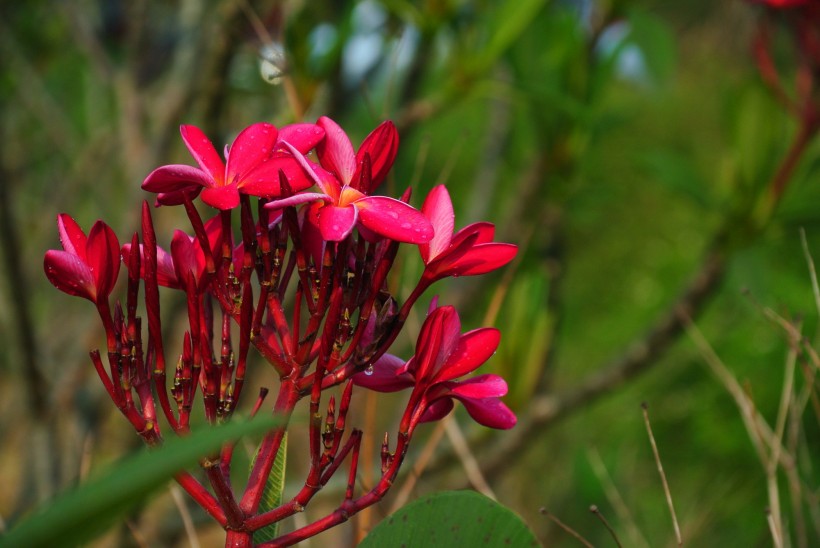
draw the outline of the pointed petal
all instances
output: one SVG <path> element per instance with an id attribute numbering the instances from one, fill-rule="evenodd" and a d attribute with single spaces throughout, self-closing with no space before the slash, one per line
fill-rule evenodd
<path id="1" fill-rule="evenodd" d="M 494 224 L 487 222 L 477 222 L 464 227 L 460 230 L 452 237 L 451 244 L 454 247 L 460 245 L 461 242 L 470 237 L 475 235 L 475 244 L 489 243 L 493 241 L 494 237 L 495 228 Z"/>
<path id="2" fill-rule="evenodd" d="M 174 269 L 176 274 L 176 278 L 183 289 L 189 276 L 193 276 L 195 281 L 199 279 L 200 271 L 200 264 L 197 256 L 198 246 L 190 236 L 181 230 L 175 230 L 170 246 Z"/>
<path id="3" fill-rule="evenodd" d="M 331 119 L 323 116 L 316 122 L 325 132 L 325 139 L 317 145 L 316 150 L 322 167 L 335 174 L 338 179 L 344 184 L 351 184 L 357 166 L 356 157 L 352 145 L 346 133 Z"/>
<path id="4" fill-rule="evenodd" d="M 220 157 L 214 146 L 201 129 L 192 125 L 181 125 L 180 132 L 183 140 L 191 154 L 203 171 L 207 173 L 215 183 L 215 185 L 220 185 L 224 183 L 225 165 Z"/>
<path id="5" fill-rule="evenodd" d="M 472 418 L 478 423 L 491 428 L 502 429 L 509 429 L 515 426 L 517 419 L 516 415 L 502 402 L 497 398 L 486 398 L 480 399 L 462 398 L 455 395 L 453 397 L 460 400 Z"/>
<path id="6" fill-rule="evenodd" d="M 430 221 L 434 229 L 434 235 L 430 241 L 419 245 L 419 249 L 424 263 L 426 264 L 440 255 L 450 246 L 454 228 L 454 213 L 452 203 L 448 191 L 444 185 L 438 185 L 431 190 L 425 200 L 421 211 Z"/>
<path id="7" fill-rule="evenodd" d="M 487 361 L 495 352 L 500 341 L 500 330 L 493 328 L 480 328 L 466 333 L 461 336 L 441 369 L 440 374 L 436 376 L 436 381 L 440 382 L 455 379 L 473 371 Z"/>
<path id="8" fill-rule="evenodd" d="M 285 141 L 289 143 L 303 154 L 305 154 L 316 146 L 325 137 L 325 131 L 318 125 L 307 123 L 300 123 L 285 126 L 281 128 L 280 127 L 278 141 Z"/>
<path id="9" fill-rule="evenodd" d="M 245 194 L 267 198 L 274 198 L 282 195 L 283 191 L 280 184 L 280 171 L 284 173 L 291 191 L 296 192 L 309 188 L 315 183 L 304 171 L 300 164 L 291 155 L 286 156 L 277 156 L 258 165 L 247 174 L 239 184 L 240 191 Z"/>
<path id="10" fill-rule="evenodd" d="M 354 384 L 380 392 L 395 392 L 410 387 L 414 385 L 413 377 L 407 372 L 399 374 L 398 371 L 404 364 L 403 360 L 395 356 L 389 354 L 385 354 L 374 363 L 371 370 L 367 370 L 356 374 L 352 376 Z"/>
<path id="11" fill-rule="evenodd" d="M 327 205 L 318 210 L 319 228 L 323 238 L 328 241 L 340 241 L 347 237 L 355 226 L 358 217 L 356 208 L 353 206 L 339 207 L 331 205 Z"/>
<path id="12" fill-rule="evenodd" d="M 81 260 L 85 261 L 86 257 L 86 243 L 87 239 L 85 234 L 73 218 L 66 214 L 59 214 L 57 220 L 59 237 L 62 245 L 65 251 L 78 256 Z"/>
<path id="13" fill-rule="evenodd" d="M 381 196 L 369 196 L 355 202 L 356 207 L 360 210 L 361 223 L 371 230 L 393 240 L 417 244 L 429 241 L 433 236 L 433 228 L 429 221 L 422 213 L 403 202 L 392 198 Z"/>
<path id="14" fill-rule="evenodd" d="M 268 123 L 256 123 L 244 129 L 236 138 L 230 148 L 230 154 L 227 160 L 225 185 L 239 182 L 256 166 L 270 157 L 274 150 L 278 135 L 276 127 Z"/>
<path id="15" fill-rule="evenodd" d="M 329 197 L 324 194 L 320 193 L 301 193 L 290 197 L 278 200 L 274 200 L 264 205 L 264 208 L 271 210 L 279 210 L 285 207 L 293 206 L 316 201 L 329 201 Z"/>
<path id="16" fill-rule="evenodd" d="M 203 202 L 217 209 L 224 210 L 228 210 L 236 208 L 240 202 L 238 189 L 236 185 L 230 185 L 214 188 L 207 188 L 203 190 L 201 195 Z"/>
<path id="17" fill-rule="evenodd" d="M 508 386 L 506 382 L 502 377 L 492 374 L 486 374 L 477 376 L 458 382 L 445 383 L 451 393 L 460 397 L 476 399 L 480 398 L 499 397 L 506 395 L 508 390 Z"/>
<path id="18" fill-rule="evenodd" d="M 501 243 L 488 243 L 475 246 L 460 255 L 454 254 L 445 254 L 437 264 L 431 264 L 440 277 L 449 276 L 468 276 L 485 274 L 503 266 L 511 261 L 517 253 L 517 246 L 513 244 Z"/>
<path id="19" fill-rule="evenodd" d="M 198 187 L 215 187 L 218 185 L 209 174 L 199 169 L 190 166 L 174 164 L 162 166 L 152 171 L 145 179 L 142 184 L 142 189 L 149 192 L 160 193 L 168 193 L 176 191 L 191 189 Z"/>
<path id="20" fill-rule="evenodd" d="M 370 157 L 370 169 L 371 175 L 369 188 L 359 188 L 364 194 L 369 194 L 379 186 L 386 176 L 395 161 L 399 144 L 399 136 L 395 126 L 392 121 L 387 120 L 381 124 L 368 135 L 362 143 L 356 155 L 357 170 L 352 180 L 357 181 L 365 155 Z"/>
<path id="21" fill-rule="evenodd" d="M 121 264 L 120 249 L 120 244 L 113 230 L 102 221 L 97 221 L 89 232 L 86 247 L 87 264 L 94 278 L 98 298 L 103 297 L 108 297 L 116 283 Z"/>
<path id="22" fill-rule="evenodd" d="M 288 143 L 284 142 L 283 145 L 292 153 L 293 157 L 302 168 L 305 174 L 326 194 L 331 197 L 334 203 L 338 202 L 341 186 L 334 175 L 318 165 L 308 161 L 301 153 Z"/>
<path id="23" fill-rule="evenodd" d="M 459 340 L 460 322 L 458 315 L 454 307 L 450 306 L 445 306 L 436 309 L 426 318 L 419 335 L 416 347 L 415 359 L 417 363 L 415 375 L 419 383 L 429 384 L 437 381 L 439 370 L 442 365 L 455 348 Z"/>
<path id="24" fill-rule="evenodd" d="M 44 271 L 50 282 L 58 289 L 72 296 L 78 296 L 96 302 L 96 290 L 92 273 L 86 264 L 76 254 L 58 250 L 47 250 L 44 259 Z"/>

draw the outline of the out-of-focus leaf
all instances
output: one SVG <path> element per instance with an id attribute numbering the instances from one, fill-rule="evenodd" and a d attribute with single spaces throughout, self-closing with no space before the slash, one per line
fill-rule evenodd
<path id="1" fill-rule="evenodd" d="M 676 57 L 675 43 L 671 29 L 660 19 L 646 12 L 639 10 L 631 10 L 629 16 L 629 24 L 630 28 L 629 41 L 637 46 L 646 70 L 653 83 L 660 84 L 667 82 L 674 72 Z"/>
<path id="2" fill-rule="evenodd" d="M 521 0 L 517 2 L 501 2 L 499 11 L 493 19 L 496 24 L 492 31 L 492 35 L 486 45 L 471 61 L 469 65 L 473 74 L 481 74 L 490 68 L 497 60 L 518 38 L 533 21 L 537 13 L 546 4 L 547 0 Z"/>
<path id="3" fill-rule="evenodd" d="M 390 546 L 417 547 L 445 546 L 450 547 L 501 546 L 527 547 L 540 545 L 535 536 L 519 516 L 500 504 L 478 493 L 471 491 L 452 491 L 433 494 L 408 504 L 378 524 L 359 545 L 360 548 L 378 548 Z"/>
<path id="4" fill-rule="evenodd" d="M 670 150 L 658 150 L 642 154 L 638 160 L 650 173 L 655 181 L 664 185 L 679 194 L 685 196 L 702 207 L 709 208 L 714 204 L 714 196 L 711 189 L 691 161 L 683 155 Z"/>
<path id="5" fill-rule="evenodd" d="M 150 494 L 163 485 L 176 473 L 195 463 L 197 459 L 217 449 L 226 441 L 247 435 L 258 435 L 275 427 L 279 420 L 271 417 L 262 417 L 247 421 L 235 421 L 223 426 L 209 428 L 185 437 L 170 439 L 158 450 L 144 450 L 117 463 L 105 472 L 74 489 L 61 495 L 20 522 L 4 537 L 0 538 L 2 548 L 44 546 L 77 546 L 88 542 L 104 531 L 123 515 L 146 499 Z"/>
<path id="6" fill-rule="evenodd" d="M 287 457 L 287 433 L 285 433 L 278 451 L 270 474 L 267 480 L 260 503 L 259 513 L 263 513 L 279 506 L 282 502 L 285 483 L 285 476 Z M 254 542 L 259 543 L 271 540 L 277 537 L 279 532 L 279 522 L 274 523 L 254 532 Z M 251 465 L 251 470 L 255 462 L 255 457 Z"/>

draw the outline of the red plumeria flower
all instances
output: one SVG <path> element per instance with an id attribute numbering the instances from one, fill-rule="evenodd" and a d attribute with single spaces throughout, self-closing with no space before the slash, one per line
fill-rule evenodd
<path id="1" fill-rule="evenodd" d="M 191 125 L 180 126 L 180 133 L 188 149 L 200 167 L 173 164 L 159 167 L 147 176 L 142 185 L 143 190 L 159 193 L 157 203 L 161 205 L 173 205 L 182 203 L 185 194 L 194 198 L 201 190 L 204 203 L 221 210 L 230 210 L 239 205 L 239 193 L 268 198 L 281 196 L 279 171 L 284 172 L 292 191 L 303 190 L 312 184 L 284 146 L 285 141 L 299 152 L 308 153 L 324 136 L 324 129 L 312 124 L 298 124 L 284 127 L 280 130 L 268 123 L 256 123 L 243 130 L 225 152 L 227 162 L 223 162 L 212 143 L 199 128 Z"/>
<path id="2" fill-rule="evenodd" d="M 353 376 L 354 383 L 382 392 L 391 392 L 410 387 L 422 392 L 421 406 L 424 410 L 419 422 L 438 420 L 450 412 L 454 399 L 461 401 L 473 419 L 485 426 L 502 429 L 512 428 L 517 422 L 516 416 L 499 398 L 507 393 L 507 384 L 499 375 L 487 374 L 460 380 L 455 380 L 472 372 L 489 359 L 495 352 L 500 341 L 500 332 L 493 328 L 481 328 L 460 334 L 461 325 L 457 311 L 451 305 L 434 309 L 426 319 L 419 334 L 414 357 L 404 363 L 398 358 L 387 353 L 374 363 L 372 368 Z"/>
<path id="3" fill-rule="evenodd" d="M 70 295 L 86 298 L 96 304 L 106 302 L 116 282 L 120 266 L 120 248 L 118 240 L 112 229 L 102 221 L 98 221 L 93 225 L 87 237 L 74 219 L 65 214 L 60 214 L 57 219 L 60 238 L 63 250 L 47 250 L 44 260 L 44 268 L 49 281 L 60 290 Z"/>
<path id="4" fill-rule="evenodd" d="M 429 241 L 433 236 L 433 227 L 424 215 L 404 202 L 393 198 L 367 195 L 378 179 L 367 176 L 371 158 L 376 157 L 376 173 L 382 178 L 392 164 L 397 142 L 390 138 L 390 129 L 376 130 L 365 141 L 367 149 L 361 161 L 357 159 L 349 140 L 342 130 L 331 120 L 323 117 L 318 122 L 326 131 L 325 140 L 316 148 L 323 166 L 308 162 L 300 152 L 291 147 L 291 151 L 306 173 L 316 184 L 322 192 L 303 193 L 267 204 L 266 208 L 273 209 L 313 202 L 305 215 L 305 221 L 318 227 L 323 239 L 327 241 L 340 241 L 346 238 L 358 223 L 373 233 L 397 241 L 418 244 Z M 388 151 L 379 151 L 376 147 L 382 143 Z M 381 128 L 393 128 L 382 124 Z M 325 164 L 331 171 L 324 169 Z"/>
<path id="5" fill-rule="evenodd" d="M 341 127 L 331 119 L 323 116 L 317 120 L 317 125 L 325 131 L 326 139 L 317 145 L 316 149 L 321 165 L 335 175 L 336 179 L 344 186 L 350 186 L 366 195 L 372 193 L 383 181 L 393 164 L 398 151 L 399 137 L 394 124 L 389 120 L 382 123 L 366 137 L 358 151 L 354 153 L 353 147 L 348 137 Z"/>
<path id="6" fill-rule="evenodd" d="M 513 244 L 493 242 L 494 234 L 494 225 L 487 222 L 479 222 L 466 226 L 453 235 L 454 215 L 451 199 L 445 185 L 438 185 L 431 190 L 422 207 L 422 211 L 434 227 L 435 235 L 429 242 L 418 245 L 425 268 L 422 280 L 428 284 L 440 279 L 451 276 L 465 276 L 485 274 L 506 264 L 514 258 L 517 252 L 517 246 Z"/>

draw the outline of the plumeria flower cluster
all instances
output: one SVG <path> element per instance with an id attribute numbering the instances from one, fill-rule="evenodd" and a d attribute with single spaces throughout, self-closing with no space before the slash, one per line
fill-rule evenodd
<path id="1" fill-rule="evenodd" d="M 251 350 L 269 364 L 276 395 L 271 410 L 285 420 L 261 440 L 244 490 L 236 491 L 231 480 L 232 443 L 201 463 L 207 483 L 184 471 L 176 475 L 177 482 L 226 530 L 226 546 L 252 546 L 254 532 L 299 512 L 347 461 L 348 484 L 344 499 L 332 513 L 259 546 L 287 546 L 322 532 L 381 499 L 395 479 L 418 424 L 446 417 L 458 400 L 478 423 L 503 430 L 515 426 L 516 416 L 500 401 L 508 386 L 497 374 L 471 375 L 492 356 L 500 342 L 500 332 L 492 327 L 462 332 L 458 311 L 433 299 L 412 356 L 406 361 L 388 353 L 415 303 L 432 284 L 443 278 L 486 274 L 512 261 L 517 246 L 495 242 L 491 223 L 477 223 L 456 231 L 452 202 L 444 185 L 433 188 L 419 210 L 409 205 L 410 190 L 398 199 L 376 193 L 395 161 L 399 140 L 394 124 L 384 121 L 355 149 L 345 132 L 332 120 L 324 116 L 316 122 L 281 127 L 261 122 L 245 128 L 221 155 L 200 129 L 186 124 L 180 134 L 197 165 L 164 165 L 145 178 L 142 189 L 156 194 L 156 206 L 183 206 L 192 230 L 175 230 L 166 249 L 159 245 L 149 203 L 142 203 L 141 229 L 122 245 L 110 227 L 98 220 L 87 235 L 67 214 L 57 217 L 62 249 L 45 253 L 46 276 L 59 290 L 94 302 L 107 336 L 107 364 L 98 351 L 91 352 L 92 363 L 114 403 L 148 445 L 161 445 L 167 430 L 184 437 L 192 428 L 191 413 L 200 400 L 208 424 L 229 420 L 240 404 L 248 368 L 257 366 Z M 383 435 L 380 481 L 363 493 L 357 493 L 355 481 L 363 432 L 347 425 L 353 389 L 409 392 L 394 444 Z M 277 508 L 260 508 L 263 492 L 298 402 L 308 400 L 308 473 L 303 488 Z M 388 276 L 401 244 L 417 246 L 425 268 L 410 296 L 402 302 L 388 287 Z M 183 293 L 187 304 L 187 328 L 174 349 L 165 343 L 160 308 L 160 287 Z M 125 305 L 110 302 L 122 265 L 127 273 Z M 247 410 L 252 415 L 262 410 L 268 391 L 262 389 Z M 167 352 L 175 352 L 175 364 L 166 362 Z M 208 208 L 213 212 L 204 220 L 199 211 Z"/>

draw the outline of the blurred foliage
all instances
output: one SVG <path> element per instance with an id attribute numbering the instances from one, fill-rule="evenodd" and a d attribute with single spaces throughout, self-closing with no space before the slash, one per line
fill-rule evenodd
<path id="1" fill-rule="evenodd" d="M 102 217 L 124 236 L 136 227 L 142 177 L 161 162 L 191 163 L 176 133 L 179 123 L 198 124 L 220 143 L 251 122 L 265 120 L 279 124 L 329 114 L 360 141 L 383 117 L 397 121 L 403 142 L 387 187 L 395 195 L 412 183 L 416 206 L 432 186 L 446 182 L 455 203 L 457 228 L 484 218 L 497 224 L 497 239 L 522 246 L 516 263 L 482 281 L 457 279 L 435 287 L 444 304 L 458 303 L 466 330 L 490 319 L 503 331 L 502 346 L 490 366 L 510 380 L 509 402 L 524 420 L 574 388 L 627 352 L 632 342 L 651 329 L 712 252 L 722 265 L 693 314 L 704 335 L 750 394 L 760 414 L 772 425 L 779 405 L 787 345 L 782 329 L 765 318 L 761 305 L 802 321 L 802 329 L 812 341 L 819 325 L 798 228 L 805 228 L 811 252 L 820 248 L 820 142 L 809 142 L 778 204 L 768 189 L 798 128 L 759 80 L 748 48 L 759 9 L 743 2 L 632 0 L 532 0 L 499 3 L 482 0 L 367 0 L 362 2 L 230 0 L 156 2 L 35 0 L 0 6 L 0 103 L 2 236 L 0 430 L 1 517 L 11 525 L 38 503 L 84 478 L 88 469 L 138 447 L 96 380 L 85 352 L 101 344 L 91 307 L 55 292 L 42 273 L 42 254 L 57 245 L 55 214 L 68 211 L 85 228 Z M 543 507 L 596 544 L 610 543 L 609 534 L 587 509 L 595 503 L 630 546 L 669 544 L 674 535 L 638 404 L 646 400 L 686 544 L 769 546 L 766 475 L 735 404 L 686 336 L 675 332 L 642 368 L 532 429 L 489 479 L 500 501 L 522 515 L 546 546 L 576 546 L 576 542 L 538 510 Z M 783 501 L 785 522 L 815 506 L 818 419 L 810 410 L 799 424 L 797 461 L 807 498 L 796 508 Z M 135 509 L 129 519 L 154 543 L 185 543 L 178 513 L 161 499 Z M 259 76 L 260 48 L 272 40 L 285 44 L 288 79 L 272 87 Z M 454 465 L 417 486 L 418 494 L 463 482 L 463 469 Z M 463 422 L 479 460 L 507 434 L 481 432 Z M 156 214 L 160 245 L 167 245 L 180 212 L 165 208 Z M 102 541 L 135 543 L 124 526 Z M 786 41 L 779 46 L 786 76 L 794 70 Z M 419 268 L 417 253 L 405 255 L 408 281 Z M 378 420 L 392 420 L 388 397 Z M 299 482 L 297 455 L 287 461 Z M 808 524 L 808 540 L 817 544 L 818 532 Z M 373 421 L 359 404 L 360 421 Z M 780 501 L 791 500 L 783 482 Z"/>

